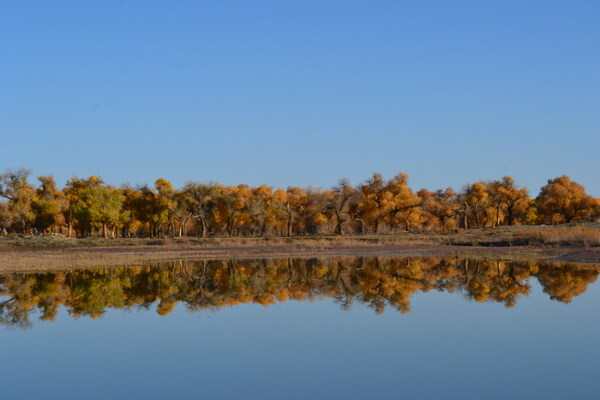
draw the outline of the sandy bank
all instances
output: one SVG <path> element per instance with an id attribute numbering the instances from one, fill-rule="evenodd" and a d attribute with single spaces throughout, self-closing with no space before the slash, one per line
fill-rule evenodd
<path id="1" fill-rule="evenodd" d="M 464 246 L 416 243 L 391 244 L 378 242 L 353 243 L 310 241 L 301 241 L 265 243 L 252 241 L 244 243 L 218 243 L 197 245 L 173 244 L 125 246 L 84 246 L 60 248 L 32 248 L 4 249 L 0 253 L 0 272 L 35 271 L 138 265 L 151 262 L 179 260 L 229 258 L 267 258 L 338 256 L 455 256 L 479 258 L 495 258 L 505 260 L 585 262 L 600 262 L 600 249 L 573 246 L 567 247 L 527 246 Z"/>

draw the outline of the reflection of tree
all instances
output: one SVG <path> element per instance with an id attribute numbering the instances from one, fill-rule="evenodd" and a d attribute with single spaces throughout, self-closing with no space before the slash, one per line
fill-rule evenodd
<path id="1" fill-rule="evenodd" d="M 595 268 L 585 269 L 575 269 L 565 266 L 553 268 L 551 273 L 541 267 L 540 273 L 536 275 L 540 283 L 544 288 L 544 292 L 550 295 L 551 299 L 560 301 L 566 303 L 570 303 L 573 298 L 583 293 L 587 290 L 588 285 L 595 282 L 599 273 Z"/>
<path id="2" fill-rule="evenodd" d="M 13 297 L 4 301 L 0 302 L 0 324 L 5 325 L 10 327 L 15 326 L 21 328 L 28 328 L 32 325 L 29 321 L 29 310 L 21 309 L 18 304 Z"/>
<path id="3" fill-rule="evenodd" d="M 479 302 L 500 302 L 511 308 L 520 296 L 530 294 L 529 279 L 536 277 L 552 300 L 568 302 L 585 291 L 590 283 L 595 282 L 599 270 L 593 265 L 582 266 L 544 263 L 519 263 L 483 260 L 428 258 L 370 258 L 282 259 L 258 260 L 177 261 L 153 267 L 149 266 L 88 270 L 38 274 L 16 274 L 0 275 L 0 324 L 21 327 L 29 327 L 30 314 L 37 312 L 42 320 L 54 320 L 61 305 L 65 306 L 73 317 L 87 316 L 93 318 L 101 317 L 107 308 L 125 309 L 134 307 L 149 308 L 155 306 L 158 314 L 167 315 L 181 302 L 190 310 L 217 310 L 223 307 L 246 303 L 269 305 L 287 300 L 310 301 L 328 298 L 334 299 L 344 309 L 350 309 L 353 303 L 363 303 L 380 314 L 389 306 L 403 313 L 410 312 L 410 301 L 413 294 L 432 290 L 451 293 L 460 291 L 469 299 Z"/>

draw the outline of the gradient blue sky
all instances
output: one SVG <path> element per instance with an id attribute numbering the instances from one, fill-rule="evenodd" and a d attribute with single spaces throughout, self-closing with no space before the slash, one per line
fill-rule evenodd
<path id="1" fill-rule="evenodd" d="M 376 171 L 390 177 L 401 171 L 409 174 L 412 188 L 460 187 L 466 183 L 510 174 L 535 195 L 547 179 L 565 174 L 585 185 L 590 193 L 600 198 L 600 1 L 347 1 L 20 1 L 0 3 L 0 168 L 26 166 L 36 175 L 54 174 L 61 185 L 71 176 L 101 175 L 108 183 L 150 183 L 163 176 L 179 187 L 187 180 L 215 180 L 225 184 L 330 186 L 343 176 L 358 184 Z"/>

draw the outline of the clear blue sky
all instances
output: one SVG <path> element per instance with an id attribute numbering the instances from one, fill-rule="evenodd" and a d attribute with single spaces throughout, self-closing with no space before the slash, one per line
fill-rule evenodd
<path id="1" fill-rule="evenodd" d="M 565 174 L 585 185 L 590 193 L 600 198 L 600 1 L 128 1 L 20 1 L 0 3 L 0 168 L 26 166 L 36 175 L 54 174 L 61 186 L 71 176 L 101 175 L 108 183 L 150 183 L 163 176 L 179 187 L 187 180 L 213 180 L 232 185 L 240 183 L 329 187 L 343 176 L 358 184 L 376 171 L 390 177 L 401 171 L 409 174 L 412 188 L 460 187 L 466 183 L 510 174 L 535 195 L 547 179 Z"/>

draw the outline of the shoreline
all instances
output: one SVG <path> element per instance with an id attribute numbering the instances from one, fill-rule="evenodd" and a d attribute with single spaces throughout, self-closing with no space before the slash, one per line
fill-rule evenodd
<path id="1" fill-rule="evenodd" d="M 344 238 L 340 240 L 324 240 L 278 238 L 274 240 L 236 240 L 208 239 L 196 244 L 166 240 L 160 243 L 140 240 L 137 245 L 107 245 L 101 241 L 94 245 L 83 244 L 58 248 L 43 246 L 2 247 L 0 251 L 0 273 L 15 272 L 41 272 L 61 269 L 66 270 L 130 266 L 158 262 L 187 260 L 276 258 L 339 257 L 372 256 L 391 257 L 389 256 L 492 258 L 502 261 L 534 261 L 580 263 L 600 263 L 600 248 L 585 246 L 490 246 L 448 245 L 422 240 L 392 240 L 384 237 L 377 241 L 360 238 Z"/>

